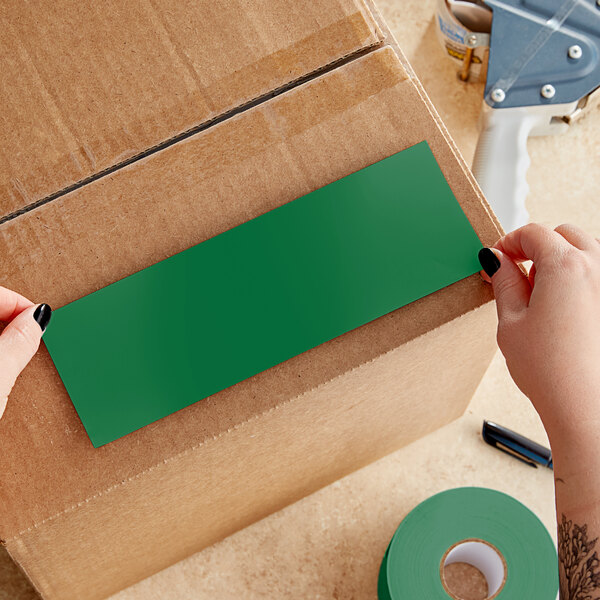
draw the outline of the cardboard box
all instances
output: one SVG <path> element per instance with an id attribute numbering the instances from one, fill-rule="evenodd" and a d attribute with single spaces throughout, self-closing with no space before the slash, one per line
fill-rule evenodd
<path id="1" fill-rule="evenodd" d="M 499 226 L 411 71 L 367 4 L 348 0 L 325 0 L 299 8 L 289 0 L 265 3 L 255 0 L 236 5 L 228 21 L 206 4 L 165 8 L 163 13 L 143 2 L 126 12 L 100 13 L 89 7 L 38 10 L 35 15 L 18 12 L 21 31 L 60 30 L 65 13 L 104 35 L 45 37 L 46 51 L 25 50 L 11 20 L 16 49 L 11 59 L 34 71 L 54 68 L 69 91 L 59 113 L 44 112 L 30 99 L 47 87 L 33 77 L 14 99 L 32 122 L 22 160 L 1 164 L 5 182 L 30 181 L 27 195 L 9 194 L 0 229 L 3 284 L 58 307 L 418 142 L 427 140 L 451 187 L 484 244 L 492 244 L 500 234 Z M 475 275 L 310 351 L 101 448 L 93 449 L 44 346 L 18 381 L 0 425 L 0 539 L 46 599 L 100 599 L 171 564 L 461 415 L 494 352 L 494 323 L 490 289 Z M 160 84 L 157 67 L 120 76 L 122 52 L 111 38 L 119 32 L 123 40 L 153 38 L 161 28 L 170 32 L 160 49 L 139 40 L 134 53 L 156 51 L 156 62 L 180 75 Z M 58 132 L 67 120 L 79 140 L 104 140 L 92 154 L 104 157 L 83 173 L 61 169 L 75 152 Z M 184 100 L 173 80 L 183 85 L 191 71 L 207 82 L 213 113 Z M 180 59 L 204 37 L 224 55 L 203 63 Z M 72 58 L 76 49 L 79 57 L 93 56 L 97 70 L 81 88 L 72 83 L 83 62 Z M 256 33 L 258 55 L 236 54 L 244 28 Z M 220 94 L 218 82 L 246 69 L 246 60 L 261 64 L 236 79 L 235 93 Z M 138 122 L 150 127 L 131 147 L 116 134 Z M 128 95 L 127 107 L 106 118 L 119 94 Z M 168 307 L 157 307 L 156 327 L 168 322 Z M 349 36 L 343 44 L 336 23 L 350 21 Z M 2 147 L 17 149 L 18 125 Z M 144 83 L 161 99 L 145 102 Z M 77 126 L 88 101 L 94 115 Z M 140 26 L 142 8 L 152 16 L 151 25 Z M 168 27 L 176 17 L 196 25 Z M 70 52 L 68 75 L 58 59 Z M 58 105 L 52 98 L 43 100 L 46 107 Z M 211 124 L 210 115 L 226 114 Z"/>

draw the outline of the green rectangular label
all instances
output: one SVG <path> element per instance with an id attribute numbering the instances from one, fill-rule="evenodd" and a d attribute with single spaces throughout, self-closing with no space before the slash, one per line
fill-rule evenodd
<path id="1" fill-rule="evenodd" d="M 450 189 L 425 141 L 232 229 L 54 311 L 52 321 L 43 338 L 91 440 L 96 448 L 116 439 L 478 271 L 479 240 Z"/>

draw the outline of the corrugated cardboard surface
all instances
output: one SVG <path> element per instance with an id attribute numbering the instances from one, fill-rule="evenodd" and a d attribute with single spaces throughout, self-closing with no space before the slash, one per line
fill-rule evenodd
<path id="1" fill-rule="evenodd" d="M 71 0 L 25 2 L 11 0 L 0 5 L 0 65 L 0 101 L 2 117 L 0 132 L 0 214 L 10 213 L 136 155 L 164 141 L 345 57 L 381 41 L 381 32 L 361 0 L 314 0 L 305 4 L 287 0 L 231 0 L 227 2 L 150 0 L 110 1 L 89 4 Z"/>
<path id="2" fill-rule="evenodd" d="M 298 357 L 100 449 L 93 450 L 45 349 L 41 350 L 17 384 L 0 427 L 0 537 L 48 597 L 80 597 L 84 586 L 92 586 L 86 597 L 101 597 L 315 489 L 319 486 L 459 415 L 491 355 L 493 333 L 488 311 L 476 308 L 490 300 L 490 291 L 476 275 Z M 484 243 L 493 243 L 500 233 L 438 122 L 392 48 L 386 47 L 354 60 L 303 85 L 0 225 L 0 253 L 6 257 L 3 283 L 34 298 L 61 305 L 418 142 L 426 138 L 458 200 Z M 340 406 L 338 460 L 329 461 L 331 438 L 337 434 L 329 413 L 330 397 L 317 403 L 312 412 L 302 410 L 303 402 L 349 371 L 413 340 L 396 367 L 405 373 L 416 394 L 398 404 L 389 379 L 382 379 L 391 394 L 381 393 L 382 410 L 370 410 L 366 394 L 376 381 L 332 394 Z M 439 366 L 418 337 L 469 312 L 474 323 L 458 364 L 470 364 L 462 373 L 446 363 L 436 378 L 449 377 L 443 396 L 429 374 Z M 256 429 L 252 454 L 238 454 L 237 440 L 250 422 Z M 171 500 L 168 512 L 143 501 L 146 491 Z M 251 476 L 252 494 L 241 497 L 235 484 Z M 308 452 L 303 445 L 320 426 L 330 435 L 314 435 L 319 444 Z M 281 477 L 279 486 L 261 487 L 260 476 Z M 291 453 L 275 461 L 274 442 Z M 221 510 L 228 497 L 235 519 Z M 157 306 L 157 327 L 167 321 Z M 355 419 L 354 399 L 365 412 Z M 219 481 L 219 473 L 227 474 L 228 488 Z M 280 420 L 294 406 L 301 412 Z M 158 490 L 153 479 L 162 472 L 161 486 Z M 390 431 L 376 442 L 377 429 Z M 419 381 L 429 383 L 418 396 Z M 208 506 L 204 518 L 195 511 Z M 185 544 L 176 544 L 186 530 Z M 196 515 L 193 527 L 187 513 Z"/>
<path id="3" fill-rule="evenodd" d="M 0 253 L 7 257 L 4 284 L 57 306 L 90 292 L 419 141 L 427 139 L 452 188 L 484 243 L 491 243 L 498 235 L 477 195 L 463 177 L 434 120 L 422 117 L 418 95 L 390 47 L 366 56 L 301 87 L 0 226 Z M 489 289 L 475 276 L 311 351 L 98 450 L 93 450 L 45 349 L 41 350 L 14 389 L 8 409 L 0 425 L 0 445 L 12 450 L 0 452 L 2 538 L 9 538 L 26 528 L 233 425 L 329 379 L 489 300 Z"/>

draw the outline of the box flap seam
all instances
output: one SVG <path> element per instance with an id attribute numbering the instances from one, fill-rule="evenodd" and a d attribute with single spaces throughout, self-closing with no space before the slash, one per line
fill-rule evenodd
<path id="1" fill-rule="evenodd" d="M 5 223 L 111 174 L 187 139 L 233 117 L 243 113 L 275 97 L 290 91 L 329 72 L 333 71 L 378 49 L 385 45 L 385 39 L 379 39 L 373 43 L 358 50 L 347 54 L 317 69 L 268 92 L 254 97 L 238 106 L 158 143 L 130 157 L 48 195 L 6 215 L 0 217 L 0 225 Z"/>

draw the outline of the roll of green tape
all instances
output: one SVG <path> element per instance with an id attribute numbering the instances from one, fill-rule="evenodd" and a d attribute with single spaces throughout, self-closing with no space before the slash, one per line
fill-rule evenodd
<path id="1" fill-rule="evenodd" d="M 488 597 L 497 600 L 556 600 L 558 587 L 557 552 L 547 529 L 530 510 L 510 496 L 490 489 L 468 487 L 445 491 L 426 500 L 409 513 L 397 529 L 386 551 L 380 570 L 378 584 L 378 600 L 447 600 L 453 597 L 442 582 L 443 567 L 450 562 L 466 562 L 475 566 L 485 575 L 489 589 Z"/>

